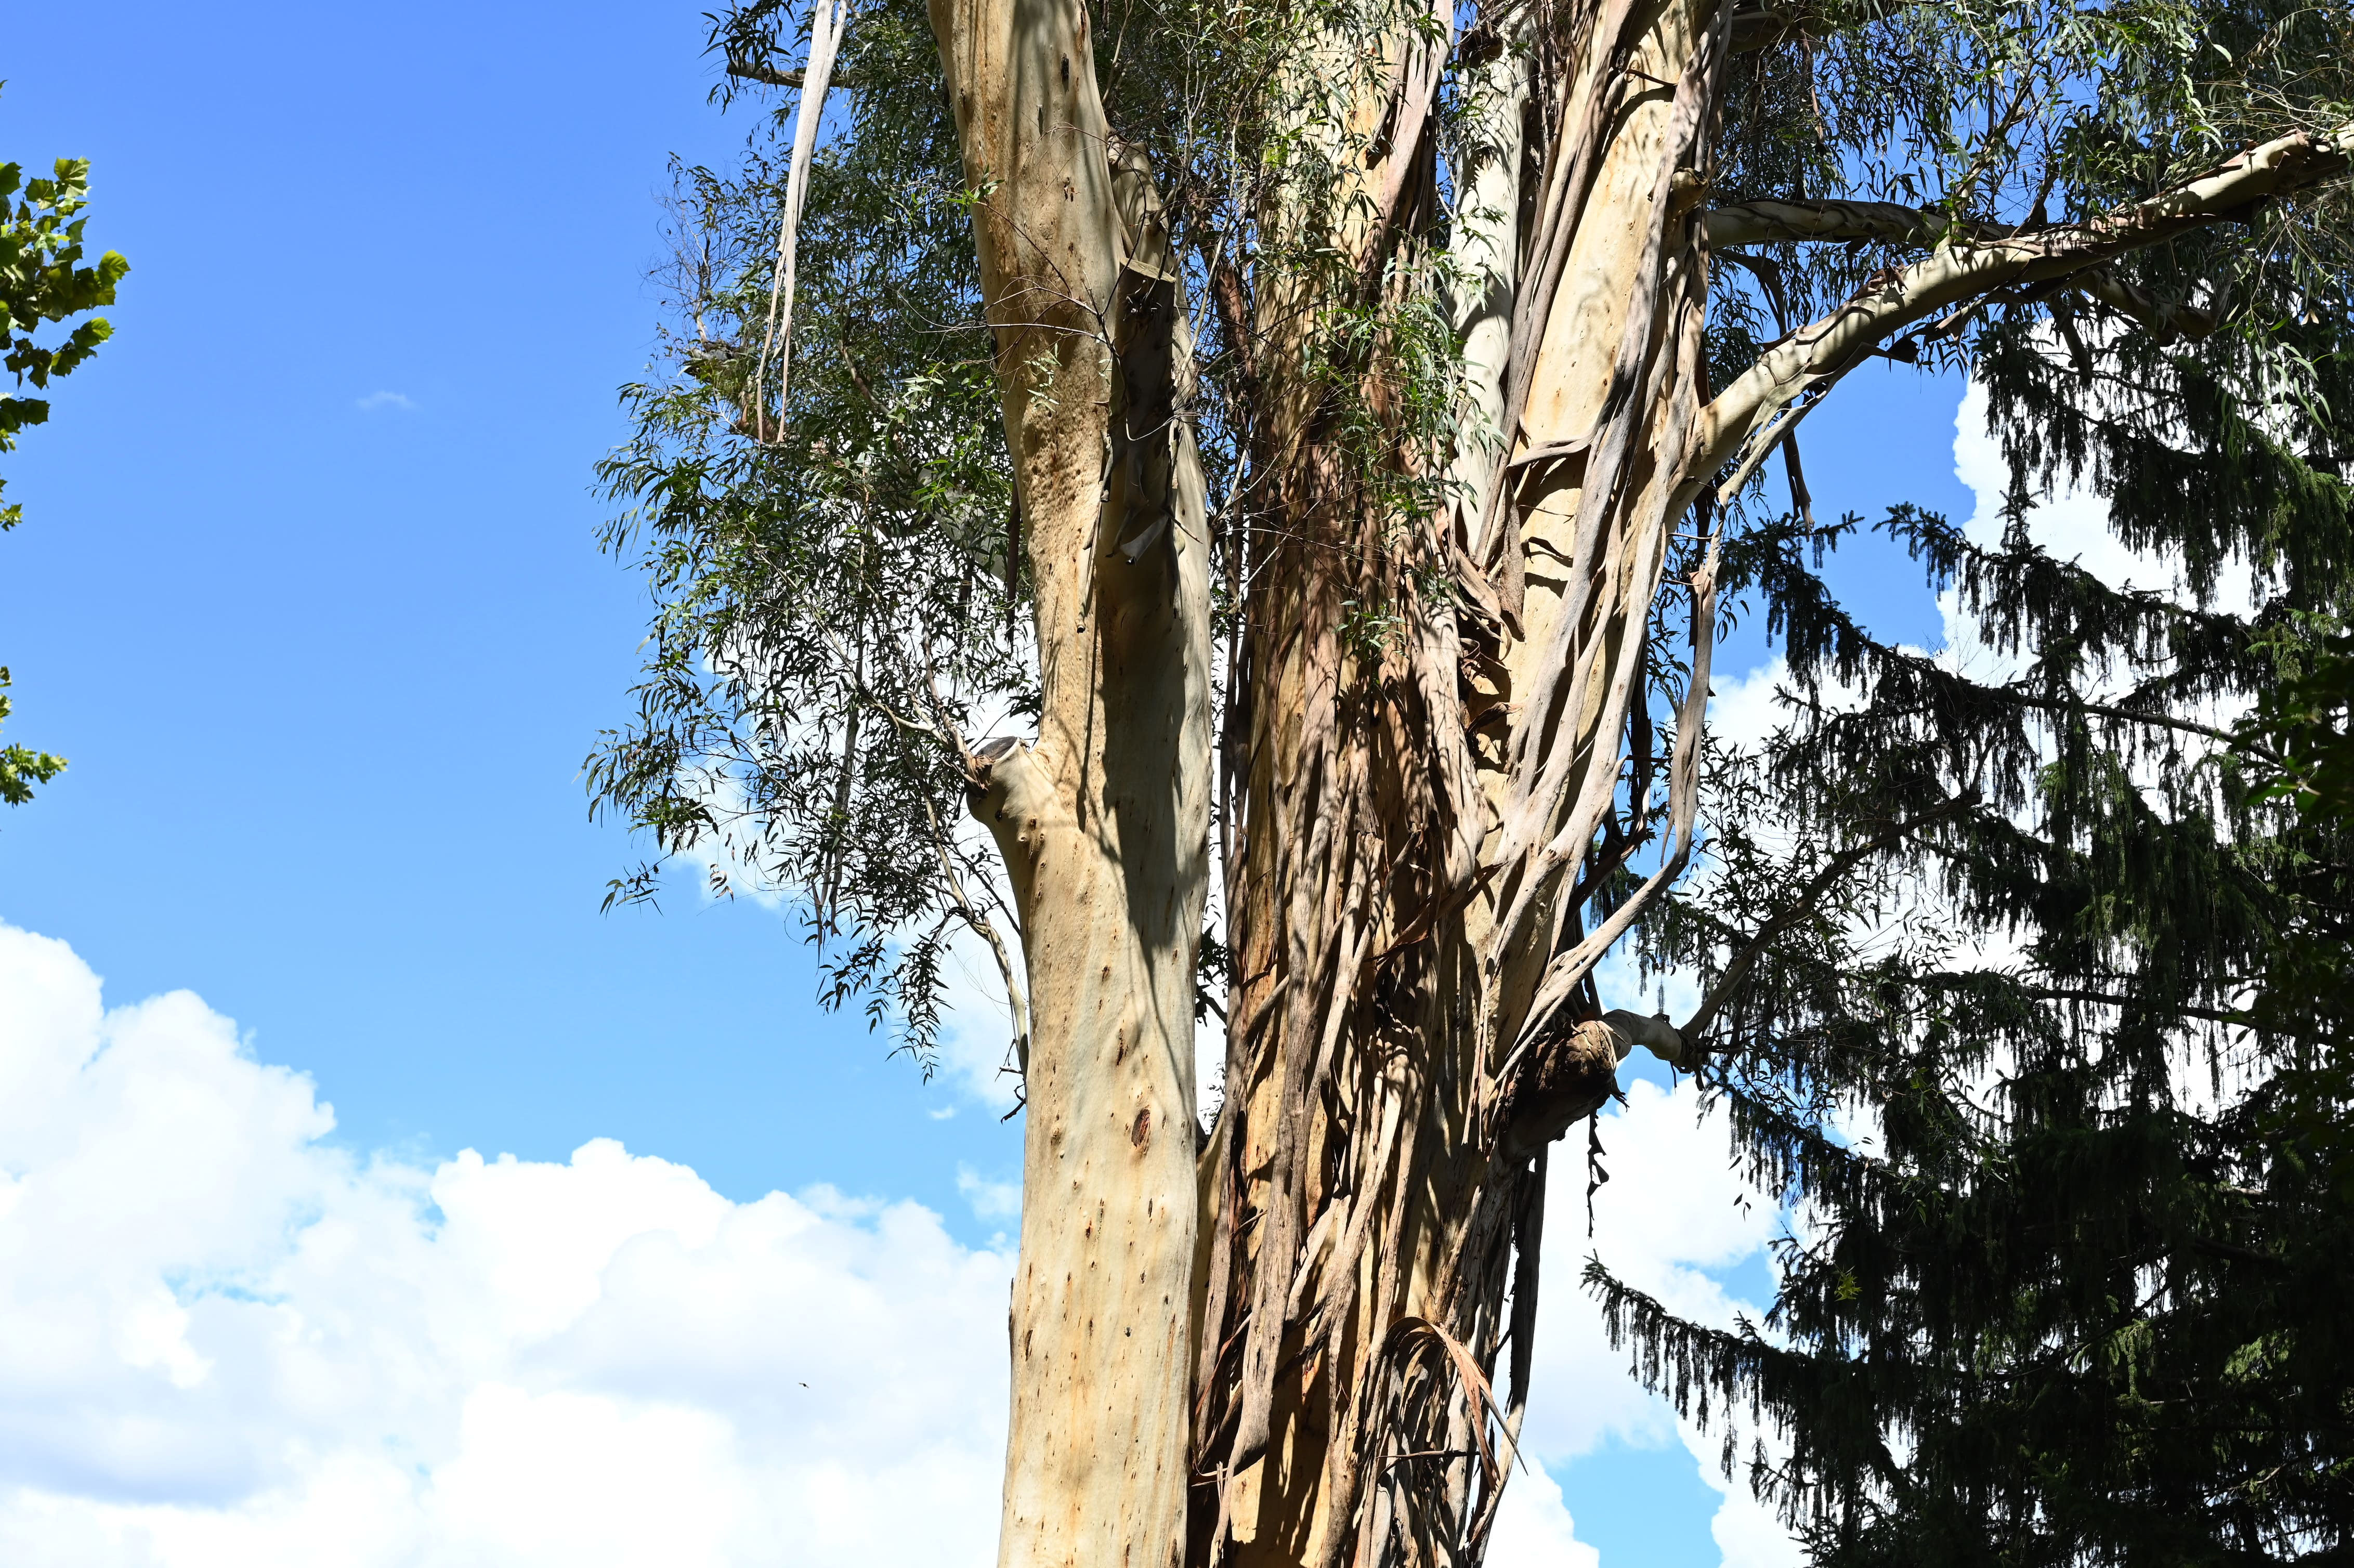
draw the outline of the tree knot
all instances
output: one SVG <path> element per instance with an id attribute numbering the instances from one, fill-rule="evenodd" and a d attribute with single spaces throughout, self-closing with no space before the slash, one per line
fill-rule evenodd
<path id="1" fill-rule="evenodd" d="M 1608 1022 L 1590 1018 L 1564 1030 L 1548 1026 L 1529 1047 L 1516 1070 L 1501 1087 L 1499 1102 L 1499 1150 L 1511 1159 L 1522 1159 L 1564 1136 L 1570 1127 L 1600 1108 L 1617 1090 L 1617 1066 L 1630 1046 L 1628 1036 Z"/>

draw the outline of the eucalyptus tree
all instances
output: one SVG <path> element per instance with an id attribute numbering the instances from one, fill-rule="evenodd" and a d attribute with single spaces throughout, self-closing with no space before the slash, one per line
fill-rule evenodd
<path id="1" fill-rule="evenodd" d="M 1719 1064 L 1761 961 L 1864 864 L 1909 853 L 2016 804 L 1946 773 L 1865 835 L 1778 873 L 1765 923 L 1691 943 L 1709 988 L 1681 1024 L 1601 992 L 1596 967 L 1641 921 L 1660 931 L 1694 853 L 1719 595 L 1791 583 L 1754 568 L 1776 524 L 1764 484 L 1777 461 L 1804 514 L 1797 425 L 1868 359 L 1969 366 L 2006 354 L 2059 366 L 2050 399 L 2097 421 L 2120 375 L 2170 408 L 2180 385 L 2114 367 L 2202 354 L 2268 419 L 2311 390 L 2305 323 L 2342 323 L 2349 110 L 2342 13 L 2257 5 L 2053 5 L 2040 0 L 1523 0 L 1497 5 L 1313 0 L 1267 6 L 1059 0 L 821 1 L 815 16 L 761 0 L 718 18 L 723 98 L 780 92 L 734 171 L 680 171 L 669 363 L 626 395 L 636 429 L 602 469 L 659 600 L 636 716 L 591 758 L 595 797 L 725 885 L 746 874 L 800 892 L 830 981 L 929 1053 L 951 944 L 993 955 L 1007 991 L 1026 1128 L 1002 1563 L 1472 1563 L 1483 1554 L 1528 1397 L 1549 1146 L 1605 1102 L 1635 1044 L 1686 1068 Z M 1195 1037 L 1213 1012 L 1224 1057 L 1207 1097 L 1194 1080 Z M 651 895 L 658 864 L 615 884 L 616 898 Z"/>

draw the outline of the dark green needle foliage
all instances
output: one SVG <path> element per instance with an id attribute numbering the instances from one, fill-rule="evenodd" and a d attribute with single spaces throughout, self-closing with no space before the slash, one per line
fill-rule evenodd
<path id="1" fill-rule="evenodd" d="M 1752 1176 L 1794 1206 L 1770 1316 L 1729 1334 L 1684 1321 L 1594 1265 L 1587 1277 L 1643 1375 L 1727 1431 L 1765 1431 L 1746 1463 L 1823 1564 L 2173 1564 L 2330 1561 L 2354 1547 L 2354 1092 L 2347 1044 L 2354 1016 L 2354 741 L 2348 738 L 2354 561 L 2347 463 L 2354 450 L 2349 196 L 2342 177 L 2299 201 L 2250 210 L 2240 226 L 2143 251 L 2116 273 L 2144 299 L 2195 303 L 2200 315 L 2131 319 L 2021 291 L 1925 335 L 1906 353 L 1970 370 L 2011 475 L 1999 537 L 1901 507 L 1876 524 L 1949 594 L 1956 646 L 1934 657 L 1893 644 L 1829 589 L 1821 568 L 1863 525 L 1796 514 L 1753 523 L 1727 548 L 1727 570 L 1787 653 L 1787 727 L 1754 755 L 1722 755 L 1712 779 L 1712 863 L 1645 933 L 1647 958 L 1724 984 L 1701 1039 L 1702 1086 L 1727 1105 Z M 1990 10 L 2022 80 L 2061 59 L 1999 140 L 1972 222 L 2058 221 L 2154 190 L 2257 126 L 2345 121 L 2354 31 L 2347 7 L 2235 4 Z M 2035 545 L 2034 513 L 2056 484 L 2102 496 L 2115 537 L 2163 564 L 2122 588 Z M 1743 165 L 1772 195 L 1841 164 L 1835 126 L 1799 127 Z M 1772 282 L 1795 293 L 1841 263 L 1792 257 Z"/>

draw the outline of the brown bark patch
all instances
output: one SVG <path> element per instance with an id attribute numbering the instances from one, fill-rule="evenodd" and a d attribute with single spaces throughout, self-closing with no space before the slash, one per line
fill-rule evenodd
<path id="1" fill-rule="evenodd" d="M 1616 1068 L 1621 1054 L 1618 1032 L 1598 1020 L 1589 1020 L 1535 1046 L 1507 1088 L 1501 1107 L 1500 1145 L 1505 1155 L 1521 1159 L 1564 1135 L 1570 1127 L 1599 1108 L 1617 1090 Z"/>

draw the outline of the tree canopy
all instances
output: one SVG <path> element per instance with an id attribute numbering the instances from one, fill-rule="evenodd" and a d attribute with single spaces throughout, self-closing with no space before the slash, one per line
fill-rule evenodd
<path id="1" fill-rule="evenodd" d="M 1723 991 L 1702 1079 L 1729 1104 L 1756 1174 L 1795 1207 L 1769 1319 L 1731 1335 L 1675 1319 L 1594 1266 L 1617 1330 L 1677 1399 L 1754 1409 L 1776 1436 L 1751 1451 L 1751 1469 L 1826 1563 L 2286 1562 L 2340 1550 L 2354 1524 L 2354 1378 L 2343 1303 L 2354 1283 L 2347 1118 L 2349 820 L 2342 788 L 2349 599 L 2347 197 L 2341 185 L 2232 233 L 2148 251 L 2137 288 L 2214 302 L 2165 331 L 2126 332 L 2051 307 L 1970 323 L 1956 341 L 2009 463 L 2010 492 L 1999 540 L 1905 507 L 1878 523 L 1953 599 L 1956 646 L 1932 656 L 1878 639 L 1819 569 L 1861 520 L 1772 519 L 1727 548 L 1736 574 L 1759 592 L 1789 658 L 1788 725 L 1761 753 L 1720 767 L 1715 873 L 1645 929 L 1654 961 L 1689 965 Z M 2343 10 L 2221 5 L 2178 14 L 2198 57 L 2169 90 L 2184 134 L 2219 95 L 2268 113 L 2301 96 L 2335 113 L 2353 33 Z M 2036 546 L 2033 514 L 2055 484 L 2086 487 L 2150 571 L 2124 588 Z M 2148 134 L 2094 97 L 2065 129 L 2098 151 L 2077 179 Z M 1832 899 L 1820 878 L 1857 848 Z"/>

